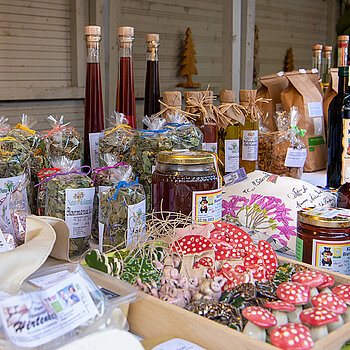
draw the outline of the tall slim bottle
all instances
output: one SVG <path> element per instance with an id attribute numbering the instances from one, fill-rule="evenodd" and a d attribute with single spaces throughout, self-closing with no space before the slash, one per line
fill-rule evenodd
<path id="1" fill-rule="evenodd" d="M 332 46 L 323 46 L 322 53 L 321 75 L 323 88 L 325 89 L 329 86 L 330 78 L 330 72 L 332 56 Z"/>
<path id="2" fill-rule="evenodd" d="M 160 105 L 159 100 L 160 96 L 159 79 L 158 53 L 159 39 L 159 34 L 146 34 L 146 73 L 145 88 L 144 111 L 144 115 L 150 117 L 154 114 L 160 111 Z"/>
<path id="3" fill-rule="evenodd" d="M 338 36 L 338 57 L 337 66 L 339 67 L 343 66 L 347 66 L 348 60 L 348 54 L 349 36 L 347 35 L 340 35 L 342 36 Z"/>
<path id="4" fill-rule="evenodd" d="M 318 77 L 320 80 L 321 76 L 321 71 L 322 53 L 322 45 L 318 44 L 312 46 L 312 54 L 313 52 L 312 61 L 312 68 L 318 70 Z"/>
<path id="5" fill-rule="evenodd" d="M 104 128 L 103 102 L 102 97 L 102 92 L 101 75 L 99 54 L 101 35 L 101 26 L 85 26 L 84 33 L 86 37 L 87 51 L 87 67 L 86 76 L 85 99 L 85 115 L 84 138 L 84 165 L 90 165 L 94 168 L 98 166 L 98 146 L 99 134 Z"/>
<path id="6" fill-rule="evenodd" d="M 338 94 L 334 97 L 329 106 L 328 113 L 328 152 L 327 175 L 327 187 L 338 188 L 342 183 L 342 169 L 343 147 L 343 120 L 342 111 L 343 109 L 345 96 L 350 93 L 349 84 L 349 66 L 338 67 L 338 75 L 339 79 L 338 84 Z"/>
<path id="7" fill-rule="evenodd" d="M 133 128 L 136 128 L 136 117 L 135 102 L 134 83 L 133 70 L 132 49 L 132 45 L 134 37 L 134 27 L 119 27 L 117 35 L 119 40 L 119 60 L 118 81 L 117 86 L 116 107 L 116 111 L 124 114 L 129 121 L 129 125 Z"/>

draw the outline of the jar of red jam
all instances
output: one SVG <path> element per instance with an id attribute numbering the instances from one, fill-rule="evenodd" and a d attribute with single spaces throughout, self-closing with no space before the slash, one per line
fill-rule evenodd
<path id="1" fill-rule="evenodd" d="M 319 207 L 317 208 L 305 209 L 298 211 L 298 222 L 296 244 L 296 260 L 304 262 L 319 267 L 345 274 L 350 274 L 350 210 L 335 208 L 327 208 Z"/>
<path id="2" fill-rule="evenodd" d="M 156 212 L 165 211 L 180 213 L 187 215 L 192 214 L 192 218 L 193 222 L 202 223 L 216 222 L 221 220 L 222 214 L 222 194 L 221 181 L 218 172 L 216 158 L 212 153 L 201 151 L 161 151 L 156 157 L 156 166 L 152 178 L 152 194 L 153 208 Z"/>

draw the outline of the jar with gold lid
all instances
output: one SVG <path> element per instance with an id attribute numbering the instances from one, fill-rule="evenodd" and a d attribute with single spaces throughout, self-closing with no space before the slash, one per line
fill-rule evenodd
<path id="1" fill-rule="evenodd" d="M 296 260 L 337 272 L 345 274 L 350 274 L 350 210 L 335 208 L 329 208 L 319 207 L 317 208 L 305 209 L 298 211 L 298 222 L 296 244 Z"/>
<path id="2" fill-rule="evenodd" d="M 156 211 L 167 211 L 180 213 L 188 215 L 192 212 L 192 216 L 193 222 L 201 223 L 216 222 L 221 220 L 222 204 L 222 197 L 221 180 L 218 173 L 216 156 L 210 152 L 200 151 L 162 151 L 157 154 L 155 170 L 152 177 L 152 187 L 153 209 Z"/>

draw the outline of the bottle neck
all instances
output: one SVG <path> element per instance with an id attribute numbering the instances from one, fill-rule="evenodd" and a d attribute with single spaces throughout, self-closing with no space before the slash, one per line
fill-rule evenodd
<path id="1" fill-rule="evenodd" d="M 92 36 L 87 39 L 87 63 L 99 63 L 100 61 L 100 37 L 94 37 Z"/>
<path id="2" fill-rule="evenodd" d="M 158 61 L 158 49 L 159 43 L 155 41 L 150 41 L 152 42 L 147 42 L 146 47 L 147 48 L 146 55 L 146 60 L 149 61 Z"/>
<path id="3" fill-rule="evenodd" d="M 122 58 L 132 58 L 132 41 L 126 41 L 120 40 L 119 43 L 119 57 Z"/>
<path id="4" fill-rule="evenodd" d="M 348 52 L 348 42 L 339 42 L 338 45 L 338 67 L 345 66 L 347 66 Z"/>
<path id="5" fill-rule="evenodd" d="M 349 80 L 349 76 L 339 76 L 338 85 L 338 94 L 343 95 L 349 93 L 350 93 Z"/>

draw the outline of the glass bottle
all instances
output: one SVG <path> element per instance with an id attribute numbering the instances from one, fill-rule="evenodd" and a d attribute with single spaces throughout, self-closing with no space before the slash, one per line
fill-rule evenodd
<path id="1" fill-rule="evenodd" d="M 117 33 L 119 40 L 119 65 L 117 89 L 116 106 L 116 112 L 123 113 L 128 120 L 131 127 L 136 128 L 135 96 L 134 89 L 133 65 L 132 54 L 132 45 L 134 37 L 134 27 L 119 27 Z"/>
<path id="2" fill-rule="evenodd" d="M 312 61 L 312 68 L 318 70 L 318 77 L 320 80 L 321 76 L 321 70 L 322 52 L 322 45 L 317 44 L 312 46 L 312 54 L 313 52 Z"/>
<path id="3" fill-rule="evenodd" d="M 347 35 L 340 35 L 342 36 L 338 36 L 338 61 L 337 66 L 339 67 L 343 66 L 347 66 L 348 58 L 348 50 L 349 36 Z"/>
<path id="4" fill-rule="evenodd" d="M 232 118 L 230 124 L 225 128 L 220 128 L 218 132 L 218 155 L 220 160 L 219 165 L 220 170 L 221 174 L 225 175 L 233 172 L 239 169 L 239 138 L 240 133 L 239 122 L 233 119 Z M 223 104 L 235 103 L 235 90 L 222 90 L 220 93 L 220 103 Z"/>
<path id="5" fill-rule="evenodd" d="M 249 106 L 256 98 L 256 90 L 240 90 L 239 94 L 240 104 L 244 107 L 246 107 L 248 112 L 245 115 L 245 125 L 240 125 L 240 143 L 239 148 L 240 156 L 239 167 L 245 167 L 246 174 L 254 171 L 258 168 L 258 135 L 259 123 L 258 119 L 255 120 L 254 116 L 251 115 Z"/>
<path id="6" fill-rule="evenodd" d="M 158 53 L 159 39 L 159 34 L 146 34 L 146 46 L 147 50 L 146 57 L 146 73 L 145 88 L 144 111 L 144 115 L 150 117 L 160 111 L 160 105 L 159 100 L 160 96 L 159 79 Z"/>
<path id="7" fill-rule="evenodd" d="M 323 46 L 322 53 L 321 75 L 323 87 L 325 90 L 328 86 L 330 81 L 330 74 L 331 62 L 332 50 L 332 46 Z"/>
<path id="8" fill-rule="evenodd" d="M 344 184 L 350 176 L 350 89 L 349 85 L 350 81 L 349 76 L 348 80 L 348 84 L 345 88 L 344 102 L 341 110 L 343 123 L 343 130 L 342 145 L 343 149 L 342 158 L 342 170 L 341 174 L 342 176 L 341 183 Z M 346 174 L 347 170 L 349 173 L 348 175 Z"/>
<path id="9" fill-rule="evenodd" d="M 104 128 L 103 102 L 102 97 L 102 91 L 101 76 L 99 52 L 101 36 L 101 26 L 85 26 L 84 33 L 86 37 L 87 51 L 87 67 L 86 76 L 85 99 L 85 115 L 84 138 L 84 165 L 91 165 L 93 168 L 98 166 L 98 146 L 99 134 Z"/>
<path id="10" fill-rule="evenodd" d="M 342 111 L 346 94 L 349 93 L 349 66 L 343 66 L 338 68 L 338 94 L 334 97 L 329 106 L 328 113 L 328 151 L 327 174 L 327 187 L 337 188 L 341 185 L 342 165 L 342 159 L 343 147 L 342 143 L 343 133 L 343 122 Z"/>

